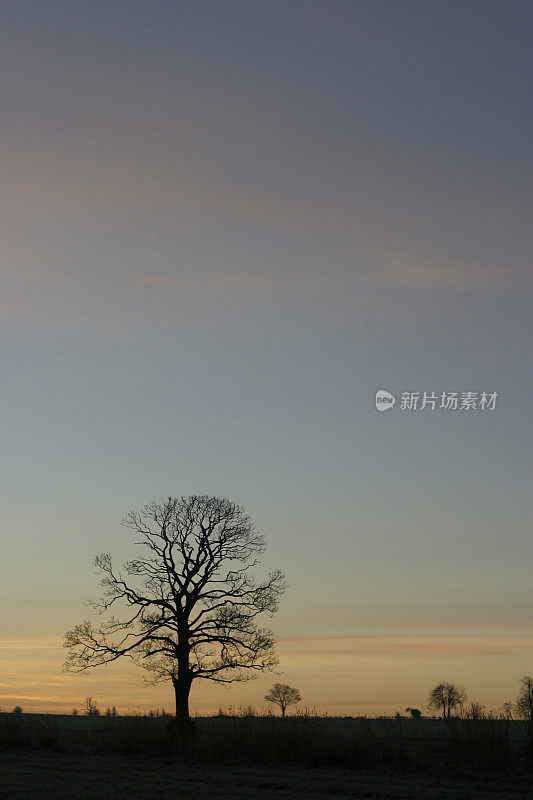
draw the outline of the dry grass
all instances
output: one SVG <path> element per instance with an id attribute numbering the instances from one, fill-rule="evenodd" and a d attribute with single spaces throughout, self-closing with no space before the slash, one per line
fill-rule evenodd
<path id="1" fill-rule="evenodd" d="M 529 783 L 497 779 L 474 780 L 442 773 L 398 774 L 373 770 L 350 771 L 335 769 L 312 770 L 294 767 L 274 768 L 219 764 L 183 765 L 174 760 L 100 756 L 85 754 L 65 755 L 28 751 L 0 755 L 0 789 L 2 800 L 61 800 L 75 798 L 79 800 L 177 800 L 281 800 L 320 800 L 337 797 L 349 800 L 496 800 L 530 800 L 533 796 Z"/>
<path id="2" fill-rule="evenodd" d="M 530 767 L 526 760 L 527 752 L 520 741 L 510 743 L 508 724 L 501 720 L 456 720 L 447 726 L 427 719 L 427 725 L 395 720 L 332 720 L 302 715 L 284 720 L 239 713 L 229 716 L 197 720 L 194 736 L 179 736 L 170 717 L 72 717 L 0 714 L 0 766 L 3 770 L 1 800 L 72 798 L 91 800 L 110 798 L 184 800 L 199 798 L 313 798 L 332 797 L 361 798 L 433 798 L 440 800 L 467 798 L 533 798 Z"/>

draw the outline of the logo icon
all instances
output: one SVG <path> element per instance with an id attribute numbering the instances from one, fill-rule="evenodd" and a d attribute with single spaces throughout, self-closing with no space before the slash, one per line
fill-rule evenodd
<path id="1" fill-rule="evenodd" d="M 386 411 L 392 409 L 394 406 L 396 401 L 396 397 L 389 392 L 383 389 L 378 389 L 375 395 L 375 406 L 377 411 Z"/>

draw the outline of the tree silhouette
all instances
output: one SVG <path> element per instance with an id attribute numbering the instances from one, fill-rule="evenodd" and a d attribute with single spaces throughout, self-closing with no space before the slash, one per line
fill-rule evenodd
<path id="1" fill-rule="evenodd" d="M 123 656 L 131 658 L 149 671 L 152 683 L 169 680 L 174 686 L 177 722 L 184 726 L 189 724 L 189 694 L 193 680 L 202 678 L 221 683 L 246 680 L 256 671 L 271 670 L 278 664 L 272 631 L 258 626 L 257 618 L 262 612 L 272 616 L 277 610 L 279 597 L 285 587 L 283 574 L 277 569 L 262 582 L 256 583 L 249 571 L 258 563 L 255 557 L 265 549 L 265 540 L 256 530 L 243 508 L 224 498 L 201 495 L 149 503 L 139 512 L 129 511 L 122 523 L 141 537 L 134 543 L 143 549 L 139 557 L 124 564 L 124 573 L 114 571 L 110 554 L 100 554 L 93 562 L 103 576 L 104 597 L 91 605 L 102 614 L 111 613 L 108 619 L 96 628 L 87 620 L 66 633 L 64 646 L 70 651 L 65 663 L 65 670 L 79 672 L 112 662 Z M 123 618 L 116 618 L 114 611 L 121 606 L 128 611 Z"/>
<path id="2" fill-rule="evenodd" d="M 533 723 L 533 677 L 529 676 L 523 676 L 520 681 L 520 691 L 515 704 L 516 711 L 519 716 L 528 719 Z"/>
<path id="3" fill-rule="evenodd" d="M 286 684 L 276 683 L 265 696 L 265 700 L 279 706 L 282 714 L 282 718 L 285 718 L 286 710 L 289 706 L 301 701 L 301 697 L 299 691 L 295 688 L 293 688 Z"/>
<path id="4" fill-rule="evenodd" d="M 463 705 L 467 698 L 466 690 L 462 686 L 447 682 L 441 682 L 432 689 L 429 695 L 429 705 L 434 708 L 441 708 L 445 719 L 451 717 L 451 713 L 454 709 Z"/>
<path id="5" fill-rule="evenodd" d="M 92 697 L 88 696 L 85 699 L 83 706 L 85 713 L 89 716 L 100 716 L 100 712 L 97 706 L 96 700 L 95 702 Z"/>

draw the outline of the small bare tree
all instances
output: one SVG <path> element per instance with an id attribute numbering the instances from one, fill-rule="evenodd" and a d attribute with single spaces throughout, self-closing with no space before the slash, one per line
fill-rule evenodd
<path id="1" fill-rule="evenodd" d="M 453 710 L 462 706 L 467 698 L 466 690 L 462 686 L 447 682 L 441 682 L 432 689 L 429 695 L 429 705 L 434 708 L 441 708 L 444 719 L 450 718 Z"/>
<path id="2" fill-rule="evenodd" d="M 464 710 L 464 713 L 467 719 L 478 720 L 478 721 L 489 717 L 493 713 L 485 711 L 485 705 L 480 703 L 476 701 L 472 701 Z"/>
<path id="3" fill-rule="evenodd" d="M 102 614 L 122 606 L 124 617 L 118 619 L 113 613 L 99 628 L 86 621 L 66 633 L 64 646 L 69 650 L 64 669 L 78 672 L 109 663 L 123 656 L 132 658 L 149 671 L 152 683 L 169 680 L 174 686 L 177 723 L 189 725 L 189 694 L 193 680 L 202 678 L 221 683 L 246 680 L 256 671 L 271 670 L 277 665 L 274 639 L 270 630 L 258 626 L 257 619 L 262 612 L 272 616 L 277 610 L 279 597 L 285 587 L 283 574 L 277 570 L 257 584 L 249 571 L 258 563 L 256 556 L 264 550 L 265 540 L 256 530 L 243 508 L 224 498 L 203 495 L 168 499 L 146 505 L 139 513 L 132 511 L 123 518 L 123 524 L 138 534 L 142 555 L 124 565 L 124 574 L 114 570 L 110 554 L 98 555 L 93 562 L 102 574 L 103 598 L 92 605 Z"/>
<path id="4" fill-rule="evenodd" d="M 529 676 L 523 676 L 520 681 L 520 691 L 515 703 L 516 712 L 518 716 L 530 720 L 533 724 L 533 677 Z"/>
<path id="5" fill-rule="evenodd" d="M 265 696 L 265 700 L 279 706 L 283 718 L 284 718 L 288 707 L 301 701 L 300 693 L 297 688 L 293 688 L 286 684 L 276 683 Z"/>
<path id="6" fill-rule="evenodd" d="M 91 696 L 85 698 L 83 708 L 85 709 L 85 713 L 89 716 L 99 716 L 100 712 L 97 706 L 96 701 L 95 702 Z"/>

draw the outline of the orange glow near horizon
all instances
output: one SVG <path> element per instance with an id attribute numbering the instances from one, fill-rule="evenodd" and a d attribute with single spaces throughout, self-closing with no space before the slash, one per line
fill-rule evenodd
<path id="1" fill-rule="evenodd" d="M 465 685 L 470 699 L 476 699 L 492 709 L 515 697 L 518 678 L 529 671 L 533 653 L 533 643 L 524 631 L 524 636 L 434 636 L 406 637 L 401 635 L 289 638 L 280 640 L 279 647 L 282 675 L 261 674 L 256 680 L 224 687 L 204 681 L 194 684 L 191 696 L 191 713 L 216 714 L 218 709 L 251 705 L 259 709 L 265 707 L 264 694 L 273 682 L 281 680 L 299 688 L 302 695 L 301 707 L 331 715 L 386 714 L 412 706 L 424 706 L 430 686 L 442 679 L 449 679 Z M 170 711 L 173 707 L 173 694 L 170 685 L 148 686 L 144 684 L 142 670 L 131 664 L 119 663 L 82 675 L 61 673 L 61 665 L 64 654 L 54 637 L 50 635 L 34 639 L 11 638 L 2 645 L 4 670 L 0 690 L 0 707 L 5 711 L 19 704 L 27 712 L 71 713 L 73 707 L 80 709 L 86 696 L 93 696 L 102 712 L 109 706 L 115 705 L 120 713 L 136 713 L 164 707 Z"/>

